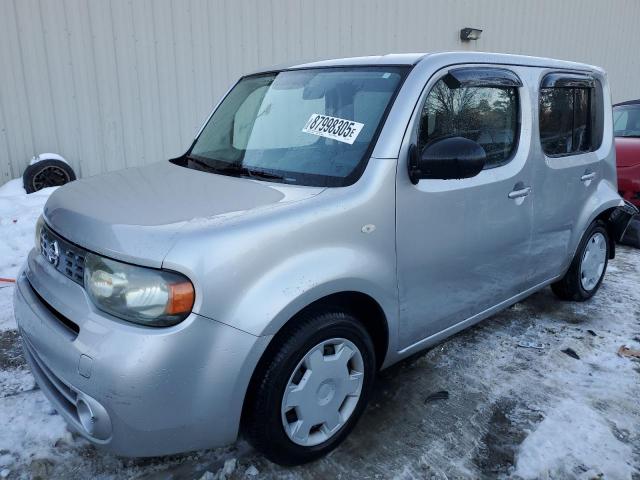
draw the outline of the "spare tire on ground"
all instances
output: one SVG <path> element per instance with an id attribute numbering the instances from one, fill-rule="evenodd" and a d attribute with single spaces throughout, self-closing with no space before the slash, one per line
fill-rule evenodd
<path id="1" fill-rule="evenodd" d="M 632 247 L 640 248 L 640 215 L 635 215 L 631 220 L 623 237 L 620 243 L 624 245 L 634 246 Z"/>
<path id="2" fill-rule="evenodd" d="M 43 159 L 29 165 L 23 174 L 23 184 L 27 193 L 32 193 L 45 188 L 63 185 L 76 179 L 76 175 L 70 165 L 64 161 L 56 159 Z"/>

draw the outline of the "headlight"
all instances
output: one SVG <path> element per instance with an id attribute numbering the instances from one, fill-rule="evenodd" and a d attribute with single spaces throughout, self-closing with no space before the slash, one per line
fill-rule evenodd
<path id="1" fill-rule="evenodd" d="M 178 323 L 188 316 L 193 306 L 194 298 L 193 284 L 185 277 L 177 273 L 136 266 L 105 258 L 89 252 L 85 258 L 84 283 L 87 293 L 97 308 L 122 319 L 147 326 L 170 326 Z"/>
<path id="2" fill-rule="evenodd" d="M 44 224 L 43 216 L 41 215 L 40 215 L 36 223 L 34 240 L 35 248 L 39 251 L 41 251 L 41 242 L 40 238 L 42 229 Z"/>

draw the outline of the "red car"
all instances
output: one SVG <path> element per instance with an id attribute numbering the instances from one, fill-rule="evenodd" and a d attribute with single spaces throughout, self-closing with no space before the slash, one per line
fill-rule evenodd
<path id="1" fill-rule="evenodd" d="M 640 100 L 634 100 L 614 105 L 613 109 L 614 131 L 616 151 L 619 193 L 622 197 L 640 208 Z"/>

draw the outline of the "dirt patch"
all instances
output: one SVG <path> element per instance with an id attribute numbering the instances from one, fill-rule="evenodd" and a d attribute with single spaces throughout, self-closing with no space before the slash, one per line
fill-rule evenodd
<path id="1" fill-rule="evenodd" d="M 526 406 L 517 404 L 513 399 L 503 398 L 492 405 L 490 418 L 488 422 L 488 429 L 481 440 L 474 462 L 486 478 L 495 478 L 496 476 L 508 474 L 515 464 L 517 451 L 521 442 L 526 438 L 528 430 L 536 423 L 542 420 L 540 413 L 529 410 Z"/>
<path id="2" fill-rule="evenodd" d="M 26 362 L 24 357 L 22 351 L 19 335 L 17 330 L 9 330 L 7 331 L 0 332 L 0 369 L 5 370 L 19 368 L 26 368 Z"/>

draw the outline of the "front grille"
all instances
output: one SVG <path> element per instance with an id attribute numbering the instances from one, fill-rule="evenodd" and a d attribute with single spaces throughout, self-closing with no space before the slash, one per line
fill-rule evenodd
<path id="1" fill-rule="evenodd" d="M 54 232 L 45 224 L 42 228 L 40 235 L 40 251 L 44 258 L 63 274 L 78 284 L 83 285 L 84 281 L 84 268 L 86 251 L 66 240 Z"/>

